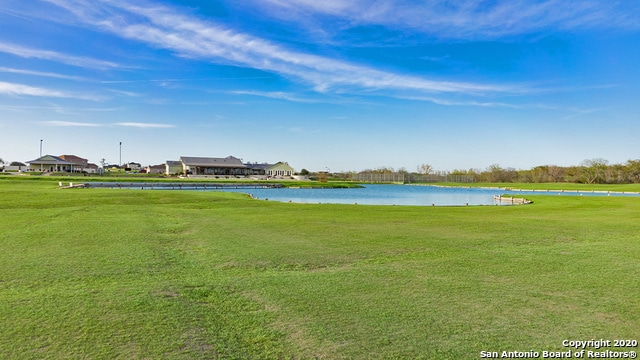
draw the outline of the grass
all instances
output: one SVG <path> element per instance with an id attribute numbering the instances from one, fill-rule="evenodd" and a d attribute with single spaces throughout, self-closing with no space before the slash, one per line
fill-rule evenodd
<path id="1" fill-rule="evenodd" d="M 640 326 L 640 202 L 639 198 L 532 196 L 534 205 L 507 207 L 411 207 L 292 204 L 251 200 L 237 193 L 185 192 L 94 189 L 56 189 L 57 181 L 26 181 L 9 177 L 0 180 L 0 329 L 0 358 L 184 359 L 201 358 L 241 359 L 374 358 L 477 359 L 481 351 L 567 350 L 561 346 L 562 339 L 637 339 Z"/>

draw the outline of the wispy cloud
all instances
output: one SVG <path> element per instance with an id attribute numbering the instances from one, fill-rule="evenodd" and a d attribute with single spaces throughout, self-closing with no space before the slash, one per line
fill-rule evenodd
<path id="1" fill-rule="evenodd" d="M 128 122 L 108 123 L 104 124 L 100 123 L 76 122 L 68 121 L 46 121 L 41 123 L 48 126 L 63 127 L 111 127 L 115 126 L 120 127 L 131 127 L 147 129 L 148 128 L 172 128 L 176 126 L 170 124 L 150 123 Z"/>
<path id="2" fill-rule="evenodd" d="M 66 121 L 46 121 L 42 123 L 49 126 L 62 127 L 99 127 L 104 125 L 93 123 L 74 122 Z"/>
<path id="3" fill-rule="evenodd" d="M 135 40 L 157 47 L 174 51 L 179 56 L 211 61 L 222 64 L 252 68 L 278 74 L 296 82 L 308 84 L 317 92 L 353 93 L 377 91 L 411 91 L 421 93 L 458 93 L 481 94 L 490 92 L 509 93 L 523 90 L 512 86 L 466 82 L 444 81 L 395 73 L 334 59 L 293 50 L 267 40 L 236 31 L 191 15 L 180 9 L 146 2 L 134 4 L 120 0 L 87 2 L 74 0 L 46 0 L 70 11 L 83 23 L 103 29 L 124 38 Z"/>
<path id="4" fill-rule="evenodd" d="M 78 67 L 100 69 L 115 68 L 119 67 L 118 64 L 112 62 L 85 57 L 81 57 L 70 55 L 48 50 L 35 49 L 24 47 L 18 45 L 0 42 L 0 52 L 6 53 L 25 58 L 34 58 L 58 62 Z"/>
<path id="5" fill-rule="evenodd" d="M 255 5 L 276 16 L 286 16 L 288 20 L 296 19 L 314 25 L 308 20 L 310 16 L 329 16 L 342 21 L 343 26 L 379 25 L 395 29 L 400 28 L 416 30 L 443 38 L 462 38 L 467 39 L 494 38 L 544 30 L 564 30 L 580 28 L 593 28 L 640 29 L 640 24 L 636 15 L 640 9 L 640 4 L 634 1 L 608 2 L 589 0 L 574 2 L 559 0 L 540 0 L 536 1 L 524 0 L 476 1 L 459 0 L 455 1 L 426 0 L 417 2 L 408 0 L 355 0 L 351 1 L 329 0 L 325 1 L 303 0 L 254 0 Z"/>
<path id="6" fill-rule="evenodd" d="M 294 94 L 285 92 L 270 92 L 247 90 L 239 90 L 237 91 L 232 91 L 231 94 L 238 95 L 249 95 L 253 96 L 266 97 L 268 98 L 285 100 L 293 102 L 310 103 L 315 103 L 319 100 L 308 99 L 299 97 Z"/>
<path id="7" fill-rule="evenodd" d="M 28 85 L 4 82 L 0 82 L 0 94 L 15 96 L 51 97 L 54 98 L 72 98 L 86 100 L 91 100 L 95 101 L 100 100 L 100 97 L 89 95 L 77 94 L 56 90 L 39 87 L 34 87 Z"/>
<path id="8" fill-rule="evenodd" d="M 48 72 L 44 72 L 21 69 L 10 68 L 4 67 L 0 67 L 0 72 L 19 74 L 46 77 L 56 78 L 63 79 L 78 81 L 87 81 L 80 77 Z"/>
<path id="9" fill-rule="evenodd" d="M 176 126 L 170 124 L 150 123 L 128 122 L 119 122 L 112 125 L 125 127 L 146 128 L 172 128 Z"/>
<path id="10" fill-rule="evenodd" d="M 140 83 L 160 83 L 183 82 L 196 82 L 200 81 L 223 80 L 227 80 L 250 79 L 269 79 L 273 77 L 267 76 L 258 76 L 244 77 L 240 77 L 222 77 L 200 78 L 186 78 L 178 79 L 174 78 L 168 79 L 156 79 L 134 80 L 123 80 L 105 81 L 101 81 L 101 83 L 106 84 L 117 84 Z"/>

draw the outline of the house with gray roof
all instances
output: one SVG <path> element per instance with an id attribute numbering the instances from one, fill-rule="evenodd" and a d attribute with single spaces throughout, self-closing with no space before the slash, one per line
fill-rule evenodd
<path id="1" fill-rule="evenodd" d="M 249 167 L 243 163 L 241 159 L 231 156 L 224 158 L 192 157 L 184 157 L 179 157 L 183 167 L 183 173 L 191 175 L 205 175 L 228 176 L 245 176 L 249 174 Z"/>

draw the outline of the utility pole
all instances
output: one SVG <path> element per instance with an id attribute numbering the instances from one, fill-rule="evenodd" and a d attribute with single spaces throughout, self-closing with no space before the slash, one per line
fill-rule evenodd
<path id="1" fill-rule="evenodd" d="M 42 147 L 43 141 L 41 138 L 40 143 L 40 157 L 42 157 Z"/>
<path id="2" fill-rule="evenodd" d="M 122 142 L 119 143 L 120 147 L 119 160 L 119 166 L 123 165 L 122 164 L 121 160 L 122 148 Z"/>

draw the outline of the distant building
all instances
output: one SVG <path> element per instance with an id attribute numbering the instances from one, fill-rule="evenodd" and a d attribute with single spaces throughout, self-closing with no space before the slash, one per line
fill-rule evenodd
<path id="1" fill-rule="evenodd" d="M 88 163 L 87 159 L 81 158 L 74 155 L 63 155 L 59 156 L 45 155 L 37 159 L 26 162 L 29 164 L 28 171 L 55 172 L 93 172 L 97 171 L 97 165 Z"/>
<path id="2" fill-rule="evenodd" d="M 180 161 L 175 161 L 167 160 L 164 166 L 165 167 L 164 172 L 166 175 L 170 175 L 183 174 L 184 172 L 183 167 L 183 163 Z"/>
<path id="3" fill-rule="evenodd" d="M 264 163 L 245 163 L 245 164 L 249 169 L 249 175 L 266 175 L 266 169 L 271 166 L 272 166 L 272 164 Z"/>
<path id="4" fill-rule="evenodd" d="M 166 166 L 165 164 L 161 164 L 157 165 L 150 165 L 145 168 L 144 171 L 149 174 L 165 174 Z"/>
<path id="5" fill-rule="evenodd" d="M 98 166 L 95 164 L 87 162 L 89 160 L 73 155 L 60 155 L 59 158 L 77 165 L 72 172 L 77 172 L 96 173 L 98 170 Z"/>
<path id="6" fill-rule="evenodd" d="M 274 177 L 280 177 L 285 176 L 292 177 L 295 172 L 294 168 L 293 168 L 286 162 L 279 162 L 277 163 L 269 166 L 265 169 L 266 171 L 266 175 Z"/>
<path id="7" fill-rule="evenodd" d="M 130 171 L 137 172 L 142 170 L 142 165 L 139 163 L 134 162 L 130 162 L 123 165 L 125 171 Z"/>
<path id="8" fill-rule="evenodd" d="M 183 173 L 191 175 L 211 175 L 234 176 L 245 176 L 249 174 L 250 170 L 246 165 L 242 163 L 241 159 L 231 156 L 224 158 L 190 157 L 179 157 L 183 167 Z"/>

